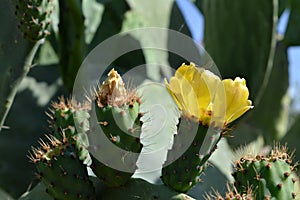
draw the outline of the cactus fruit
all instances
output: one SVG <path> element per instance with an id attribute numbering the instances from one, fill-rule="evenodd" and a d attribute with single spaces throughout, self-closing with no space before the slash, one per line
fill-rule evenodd
<path id="1" fill-rule="evenodd" d="M 95 99 L 97 120 L 104 134 L 114 146 L 127 152 L 140 153 L 142 146 L 140 142 L 141 125 L 140 120 L 141 115 L 139 112 L 140 99 L 137 95 L 135 91 L 126 90 L 122 78 L 113 68 L 109 73 L 107 78 L 96 92 Z M 124 185 L 133 174 L 133 172 L 126 172 L 117 170 L 110 167 L 105 163 L 100 162 L 96 157 L 92 157 L 93 161 L 91 167 L 94 173 L 101 179 L 102 179 L 107 186 L 116 187 L 122 185 Z M 137 158 L 130 159 L 126 157 L 118 162 L 124 166 L 132 166 L 136 167 Z"/>
<path id="2" fill-rule="evenodd" d="M 252 186 L 251 187 L 257 200 L 274 199 L 295 199 L 294 186 L 295 180 L 293 177 L 292 172 L 294 168 L 291 158 L 286 151 L 285 147 L 280 148 L 276 147 L 272 151 L 270 155 L 266 156 L 258 155 L 256 157 L 246 156 L 243 157 L 235 163 L 235 170 L 233 176 L 235 180 L 234 184 L 238 191 L 238 192 L 243 193 L 248 186 Z"/>
<path id="3" fill-rule="evenodd" d="M 30 159 L 36 166 L 38 173 L 38 177 L 42 180 L 46 187 L 46 192 L 50 195 L 56 199 L 64 200 L 81 199 L 95 199 L 95 190 L 88 176 L 86 165 L 85 166 L 76 153 L 76 145 L 71 143 L 63 133 L 63 140 L 59 140 L 53 136 L 47 136 L 49 140 L 49 144 L 42 141 L 40 142 L 41 146 L 40 148 L 33 148 L 33 153 L 30 154 Z"/>
<path id="4" fill-rule="evenodd" d="M 53 4 L 52 0 L 17 0 L 15 14 L 19 22 L 18 28 L 22 31 L 23 35 L 24 38 L 33 41 L 37 41 L 45 37 L 51 33 L 48 30 L 49 26 L 51 22 L 50 18 L 51 14 L 53 11 Z"/>
<path id="5" fill-rule="evenodd" d="M 162 179 L 164 183 L 176 191 L 181 192 L 186 192 L 189 190 L 200 181 L 200 175 L 204 170 L 206 166 L 206 162 L 217 146 L 216 145 L 221 137 L 220 131 L 211 129 L 200 125 L 200 126 L 195 122 L 185 118 L 181 118 L 179 125 L 179 129 L 177 135 L 175 135 L 172 149 L 168 153 L 167 159 L 166 163 L 172 163 L 162 168 Z M 196 133 L 196 135 L 191 142 L 191 144 L 188 144 L 188 141 L 185 139 L 191 137 L 186 134 L 190 134 L 192 133 Z M 187 149 L 176 161 L 175 159 L 179 152 L 183 152 L 187 147 Z"/>
<path id="6" fill-rule="evenodd" d="M 79 151 L 78 153 L 81 160 L 85 160 L 87 163 L 89 158 L 89 154 L 86 148 L 88 147 L 88 140 L 86 132 L 89 128 L 89 115 L 88 111 L 90 110 L 90 106 L 86 103 L 81 104 L 77 102 L 73 99 L 69 99 L 65 100 L 65 98 L 61 97 L 58 102 L 52 102 L 52 108 L 49 109 L 51 113 L 47 113 L 50 119 L 49 122 L 52 133 L 53 136 L 61 141 L 63 139 L 62 132 L 64 132 L 64 136 L 71 142 L 76 144 L 76 146 Z"/>

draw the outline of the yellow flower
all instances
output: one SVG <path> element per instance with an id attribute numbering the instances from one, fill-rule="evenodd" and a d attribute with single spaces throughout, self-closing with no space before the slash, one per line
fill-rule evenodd
<path id="1" fill-rule="evenodd" d="M 175 73 L 175 76 L 171 78 L 169 83 L 165 80 L 166 86 L 181 111 L 183 116 L 197 121 L 205 126 L 211 125 L 218 128 L 223 128 L 228 124 L 238 118 L 251 108 L 252 101 L 248 100 L 249 92 L 245 80 L 238 77 L 234 80 L 228 79 L 221 81 L 221 79 L 210 71 L 197 67 L 193 62 L 188 65 L 183 63 Z"/>

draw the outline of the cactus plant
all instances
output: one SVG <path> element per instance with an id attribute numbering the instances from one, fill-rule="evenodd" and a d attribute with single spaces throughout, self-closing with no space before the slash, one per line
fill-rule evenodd
<path id="1" fill-rule="evenodd" d="M 49 26 L 51 22 L 51 14 L 53 11 L 53 5 L 52 0 L 26 0 L 24 1 L 18 0 L 16 4 L 16 7 L 15 14 L 19 22 L 18 28 L 22 31 L 23 35 L 23 37 L 30 40 L 34 42 L 46 37 L 46 36 L 50 34 L 49 27 Z"/>
<path id="2" fill-rule="evenodd" d="M 240 193 L 244 193 L 247 187 L 251 187 L 254 191 L 255 199 L 296 199 L 296 194 L 294 190 L 295 179 L 292 174 L 294 167 L 292 163 L 291 156 L 287 153 L 286 148 L 275 147 L 268 156 L 258 155 L 256 157 L 252 157 L 248 156 L 240 158 L 235 164 L 235 170 L 233 176 L 235 180 L 234 184 L 237 189 Z"/>
<path id="3" fill-rule="evenodd" d="M 216 147 L 217 140 L 219 140 L 221 136 L 221 133 L 215 130 L 209 130 L 208 128 L 199 126 L 199 128 L 196 123 L 184 118 L 181 118 L 180 123 L 180 127 L 177 134 L 174 139 L 174 143 L 172 149 L 168 153 L 167 163 L 171 161 L 169 160 L 174 160 L 174 157 L 183 149 L 187 147 L 184 140 L 189 136 L 185 134 L 197 131 L 196 135 L 191 144 L 185 152 L 174 162 L 167 166 L 163 168 L 162 175 L 162 179 L 166 185 L 170 186 L 174 190 L 182 192 L 186 192 L 192 188 L 195 185 L 201 181 L 200 175 L 204 170 L 206 166 L 206 162 L 211 154 L 212 154 Z M 204 141 L 206 137 L 212 136 L 213 140 L 211 149 L 206 149 L 207 154 L 203 155 L 200 154 L 200 150 L 203 145 L 206 145 Z"/>
<path id="4" fill-rule="evenodd" d="M 174 191 L 170 189 L 164 185 L 155 185 L 141 179 L 131 179 L 124 187 L 118 188 L 110 188 L 104 191 L 103 199 L 111 199 L 115 200 L 122 199 L 130 200 L 137 199 L 145 199 L 149 200 L 160 199 L 181 200 L 193 200 L 195 199 L 185 194 L 181 194 Z"/>
<path id="5" fill-rule="evenodd" d="M 59 42 L 61 50 L 59 55 L 60 59 L 59 67 L 62 75 L 63 81 L 66 86 L 71 92 L 77 72 L 84 58 L 86 46 L 85 42 L 84 27 L 84 17 L 82 11 L 82 0 L 71 0 L 69 1 L 59 0 L 59 6 L 61 10 L 59 13 Z"/>
<path id="6" fill-rule="evenodd" d="M 48 136 L 49 143 L 41 141 L 41 147 L 37 148 L 33 148 L 33 152 L 30 157 L 31 161 L 35 164 L 38 171 L 38 177 L 42 180 L 46 187 L 46 192 L 56 199 L 69 200 L 76 198 L 85 199 L 95 199 L 95 190 L 91 182 L 88 177 L 87 169 L 76 153 L 76 144 L 70 142 L 63 131 L 62 135 L 63 139 L 61 141 L 53 136 Z"/>
<path id="7" fill-rule="evenodd" d="M 88 147 L 88 140 L 86 132 L 89 128 L 89 116 L 88 111 L 90 110 L 90 106 L 86 103 L 85 104 L 81 104 L 77 102 L 73 99 L 69 99 L 65 100 L 65 98 L 61 97 L 58 102 L 53 102 L 50 109 L 50 113 L 46 114 L 50 117 L 49 123 L 51 128 L 52 135 L 59 140 L 63 140 L 63 135 L 60 133 L 64 132 L 64 137 L 66 137 L 70 142 L 75 143 L 77 148 L 80 152 L 79 153 L 80 160 L 84 160 L 84 162 L 89 162 L 90 159 L 89 154 L 86 148 Z M 77 122 L 80 126 L 75 127 Z"/>
<path id="8" fill-rule="evenodd" d="M 95 95 L 96 111 L 98 122 L 107 138 L 117 147 L 129 152 L 139 153 L 142 149 L 142 145 L 140 142 L 140 135 L 141 131 L 140 124 L 140 119 L 141 115 L 139 112 L 140 99 L 137 95 L 135 91 L 126 90 L 122 78 L 113 68 L 108 74 L 108 78 L 103 83 L 97 91 Z M 100 163 L 94 155 L 93 158 L 93 162 L 91 168 L 98 177 L 103 180 L 106 185 L 116 187 L 125 184 L 133 174 L 133 173 L 119 171 L 108 166 L 107 163 Z M 137 157 L 136 159 L 132 159 L 119 161 L 126 167 L 126 165 L 130 166 L 135 165 Z"/>
<path id="9" fill-rule="evenodd" d="M 227 187 L 227 191 L 224 198 L 220 194 L 219 192 L 215 191 L 214 190 L 214 194 L 212 193 L 206 194 L 206 200 L 253 200 L 255 199 L 253 195 L 253 190 L 252 192 L 251 188 L 248 188 L 245 193 L 239 193 L 235 187 L 228 184 Z"/>
<path id="10" fill-rule="evenodd" d="M 172 163 L 163 168 L 162 173 L 162 181 L 176 191 L 185 192 L 189 190 L 200 181 L 200 175 L 204 170 L 206 162 L 216 148 L 219 141 L 223 133 L 226 129 L 226 125 L 233 121 L 239 117 L 252 107 L 251 102 L 248 98 L 249 94 L 248 90 L 243 79 L 237 78 L 235 80 L 227 79 L 221 82 L 220 78 L 204 68 L 197 67 L 194 63 L 187 65 L 183 63 L 180 68 L 176 71 L 175 76 L 170 79 L 170 84 L 166 83 L 169 91 L 182 111 L 181 119 L 179 125 L 178 133 L 175 137 L 172 149 L 168 153 L 167 161 Z M 224 100 L 226 105 L 226 112 L 222 113 L 222 107 Z M 180 157 L 174 157 L 182 151 L 183 153 Z M 193 141 L 187 141 L 189 137 L 193 137 Z M 194 133 L 196 137 L 189 136 Z"/>
<path id="11" fill-rule="evenodd" d="M 289 80 L 288 49 L 299 44 L 299 2 L 295 0 L 240 1 L 208 0 L 193 0 L 204 15 L 205 25 L 204 44 L 219 68 L 222 76 L 227 77 L 244 76 L 249 84 L 250 96 L 254 101 L 255 111 L 232 126 L 232 122 L 252 107 L 244 78 L 222 80 L 209 72 L 210 68 L 204 69 L 193 64 L 181 66 L 166 85 L 161 84 L 164 76 L 170 77 L 174 69 L 183 62 L 194 62 L 202 66 L 214 66 L 214 61 L 200 48 L 194 41 L 182 43 L 170 31 L 166 34 L 145 29 L 142 35 L 131 29 L 153 26 L 172 29 L 191 37 L 196 20 L 189 21 L 193 16 L 192 1 L 158 0 L 147 1 L 137 0 L 92 0 L 88 1 L 76 0 L 4 0 L 0 5 L 0 19 L 3 29 L 0 33 L 0 105 L 0 157 L 0 198 L 17 198 L 30 182 L 31 186 L 20 199 L 75 199 L 79 196 L 83 199 L 188 199 L 193 197 L 199 199 L 211 187 L 218 187 L 212 199 L 249 199 L 270 198 L 291 199 L 298 194 L 294 181 L 289 159 L 274 153 L 268 156 L 244 157 L 235 168 L 235 178 L 243 180 L 243 187 L 237 179 L 234 187 L 225 194 L 226 180 L 233 180 L 229 171 L 229 161 L 219 156 L 231 155 L 235 146 L 253 141 L 264 149 L 275 140 L 287 140 L 289 145 L 297 148 L 298 118 L 289 131 L 289 96 L 287 92 Z M 108 71 L 112 66 L 127 77 L 132 72 L 135 86 L 139 86 L 146 78 L 158 82 L 156 86 L 161 87 L 163 92 L 142 96 L 148 87 L 133 92 L 120 83 L 116 93 L 107 94 L 114 82 L 106 81 L 93 93 L 88 105 L 80 98 L 80 103 L 70 100 L 61 99 L 51 107 L 49 141 L 41 143 L 32 153 L 31 159 L 35 164 L 31 165 L 25 155 L 30 146 L 37 146 L 37 139 L 47 124 L 45 118 L 32 109 L 38 106 L 41 115 L 56 89 L 51 88 L 49 94 L 39 92 L 51 79 L 69 91 L 58 91 L 69 97 L 79 68 L 88 52 L 105 40 L 118 33 L 126 42 L 106 47 L 107 56 L 83 63 L 82 67 L 93 64 L 103 67 L 107 58 L 126 49 L 133 49 L 114 60 L 102 71 Z M 164 156 L 156 154 L 155 162 L 166 158 L 165 165 L 153 167 L 151 162 L 141 164 L 140 159 L 149 151 L 163 152 Z M 276 28 L 278 19 L 289 8 L 290 12 L 289 21 L 284 35 L 278 35 Z M 35 186 L 38 180 L 30 178 L 35 166 L 42 181 Z M 246 181 L 245 169 L 250 167 L 255 180 Z M 222 149 L 223 142 L 218 143 L 220 139 L 230 144 L 226 150 Z M 234 139 L 223 138 L 229 129 Z M 111 160 L 127 170 L 122 170 L 111 164 Z M 12 108 L 18 90 L 20 98 Z M 104 161 L 97 153 L 109 156 Z M 216 165 L 213 171 L 209 166 L 209 161 Z M 115 154 L 110 147 L 118 149 L 121 153 Z M 102 146 L 103 140 L 111 146 L 107 148 Z M 167 112 L 160 116 L 157 108 Z M 94 76 L 86 82 L 95 81 L 98 77 Z M 188 56 L 178 55 L 188 50 Z M 272 166 L 268 172 L 263 165 Z M 66 173 L 61 173 L 60 169 L 66 169 Z M 116 71 L 111 74 L 118 78 Z M 163 97 L 170 92 L 168 99 Z M 75 170 L 77 175 L 70 176 Z M 176 53 L 171 48 L 178 48 Z M 124 103 L 119 97 L 123 95 Z M 145 164 L 150 166 L 143 170 Z M 142 109 L 144 117 L 139 113 Z"/>

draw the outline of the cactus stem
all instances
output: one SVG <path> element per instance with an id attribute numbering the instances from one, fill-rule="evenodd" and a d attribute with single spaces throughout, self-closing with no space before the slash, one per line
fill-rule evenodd
<path id="1" fill-rule="evenodd" d="M 23 71 L 19 77 L 11 84 L 11 88 L 12 88 L 8 96 L 7 95 L 6 103 L 4 108 L 4 112 L 1 112 L 0 115 L 0 133 L 2 129 L 4 126 L 5 128 L 4 124 L 7 116 L 10 110 L 19 87 L 23 79 L 25 78 L 32 67 L 33 65 L 32 63 L 35 56 L 38 50 L 40 45 L 42 44 L 44 40 L 40 40 L 38 41 L 37 41 L 31 50 L 26 59 L 23 69 Z"/>

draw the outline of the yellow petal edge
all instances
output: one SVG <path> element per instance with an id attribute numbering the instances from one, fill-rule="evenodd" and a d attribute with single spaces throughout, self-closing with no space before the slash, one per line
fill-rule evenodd
<path id="1" fill-rule="evenodd" d="M 218 76 L 208 70 L 197 66 L 193 62 L 188 65 L 184 63 L 177 69 L 174 76 L 170 78 L 170 84 L 165 78 L 165 84 L 169 92 L 181 111 L 183 116 L 194 120 L 205 126 L 212 126 L 223 129 L 228 124 L 240 117 L 251 108 L 253 108 L 251 100 L 248 100 L 249 94 L 245 79 L 237 77 L 234 80 L 228 79 L 221 80 Z"/>

